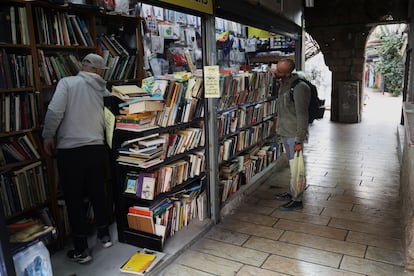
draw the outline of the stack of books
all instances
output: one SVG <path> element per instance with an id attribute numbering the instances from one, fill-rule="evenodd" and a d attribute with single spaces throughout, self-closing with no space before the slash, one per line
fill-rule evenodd
<path id="1" fill-rule="evenodd" d="M 141 137 L 133 139 L 121 145 L 123 147 L 118 149 L 119 157 L 118 155 L 117 162 L 120 164 L 135 166 L 142 168 L 147 168 L 163 162 L 164 159 L 165 147 L 167 145 L 167 141 L 163 134 L 156 133 L 145 137 Z"/>

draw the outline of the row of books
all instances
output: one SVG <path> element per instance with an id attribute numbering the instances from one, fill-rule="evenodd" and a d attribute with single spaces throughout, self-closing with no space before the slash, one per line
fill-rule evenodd
<path id="1" fill-rule="evenodd" d="M 237 135 L 230 137 L 226 139 L 220 144 L 219 149 L 219 162 L 227 161 L 231 160 L 236 154 L 236 153 L 244 150 L 259 142 L 264 140 L 268 137 L 275 133 L 275 120 L 266 120 L 263 124 L 257 125 L 247 129 L 240 131 Z"/>
<path id="2" fill-rule="evenodd" d="M 0 141 L 0 167 L 11 163 L 24 161 L 26 160 L 39 159 L 40 155 L 37 149 L 37 144 L 35 147 L 35 142 L 33 136 L 29 133 L 21 136 L 15 137 L 10 137 L 4 141 Z M 28 135 L 32 136 L 30 139 Z"/>
<path id="3" fill-rule="evenodd" d="M 2 48 L 0 52 L 0 89 L 20 88 L 27 87 L 33 87 L 34 82 L 33 75 L 33 64 L 32 55 L 28 54 L 23 54 L 7 53 L 6 49 Z"/>
<path id="4" fill-rule="evenodd" d="M 161 111 L 157 125 L 164 127 L 174 125 L 178 123 L 187 122 L 192 118 L 202 117 L 204 114 L 204 105 L 202 104 L 201 97 L 203 89 L 201 78 L 191 78 L 187 81 L 180 82 L 176 81 L 171 81 L 168 89 L 165 94 L 165 109 Z"/>
<path id="5" fill-rule="evenodd" d="M 42 49 L 38 49 L 39 63 L 39 71 L 41 80 L 43 85 L 52 85 L 57 83 L 61 78 L 69 76 L 76 75 L 81 69 L 81 63 L 75 55 L 71 54 L 67 54 L 55 53 L 46 55 Z"/>
<path id="6" fill-rule="evenodd" d="M 140 131 L 149 127 L 159 126 L 164 127 L 176 124 L 189 122 L 204 115 L 204 104 L 201 99 L 202 91 L 202 82 L 201 78 L 191 78 L 186 81 L 180 82 L 172 80 L 159 80 L 165 82 L 161 84 L 156 79 L 148 88 L 147 94 L 139 95 L 134 97 L 130 96 L 126 92 L 122 92 L 121 85 L 117 89 L 112 91 L 112 95 L 116 96 L 124 101 L 119 105 L 121 115 L 117 116 L 117 123 L 116 127 L 128 130 L 136 131 Z M 150 122 L 146 119 L 151 118 Z M 155 121 L 151 120 L 155 117 Z M 129 90 L 128 86 L 125 87 Z"/>
<path id="7" fill-rule="evenodd" d="M 169 237 L 174 235 L 178 231 L 189 224 L 191 220 L 196 219 L 203 220 L 206 216 L 207 199 L 205 191 L 201 192 L 201 184 L 197 184 L 187 189 L 185 189 L 179 194 L 168 197 L 160 201 L 149 207 L 137 206 L 133 206 L 129 207 L 127 215 L 128 224 L 129 228 L 142 231 L 147 233 L 154 234 L 161 236 L 163 242 Z"/>
<path id="8" fill-rule="evenodd" d="M 10 220 L 7 225 L 7 229 L 10 236 L 10 241 L 17 247 L 22 244 L 27 244 L 32 242 L 35 240 L 40 238 L 44 241 L 51 240 L 51 234 L 56 234 L 55 222 L 50 212 L 49 208 L 44 207 L 37 210 L 27 217 L 23 217 Z"/>
<path id="9" fill-rule="evenodd" d="M 225 165 L 221 166 L 220 171 L 220 179 L 221 201 L 224 202 L 233 194 L 238 191 L 241 185 L 247 184 L 257 174 L 266 168 L 279 157 L 281 148 L 278 144 L 271 143 L 268 145 L 260 147 L 255 147 L 245 154 L 239 156 L 232 161 Z"/>
<path id="10" fill-rule="evenodd" d="M 204 126 L 203 122 L 198 122 L 198 127 L 192 127 L 180 130 L 176 130 L 172 133 L 153 134 L 145 137 L 141 137 L 128 141 L 128 143 L 124 143 L 122 147 L 118 149 L 119 161 L 128 160 L 135 160 L 132 158 L 136 158 L 135 162 L 139 163 L 140 161 L 144 162 L 151 159 L 158 157 L 163 160 L 196 148 L 204 146 L 205 143 Z"/>
<path id="11" fill-rule="evenodd" d="M 41 106 L 40 93 L 36 91 L 32 91 L 28 92 L 8 93 L 0 93 L 0 114 L 1 118 L 0 125 L 0 132 L 6 132 L 17 131 L 34 128 L 39 126 L 42 119 L 41 110 Z"/>
<path id="12" fill-rule="evenodd" d="M 8 6 L 2 5 L 0 8 L 0 21 L 1 25 L 0 32 L 0 43 L 22 44 L 26 45 L 30 44 L 26 7 L 22 6 Z"/>
<path id="13" fill-rule="evenodd" d="M 238 109 L 221 113 L 218 117 L 218 134 L 220 138 L 224 136 L 235 132 L 243 128 L 251 126 L 253 124 L 259 123 L 268 117 L 276 114 L 276 99 L 271 101 L 265 102 L 251 106 L 238 108 Z"/>
<path id="14" fill-rule="evenodd" d="M 37 161 L 12 172 L 6 173 L 0 175 L 0 194 L 6 216 L 14 215 L 13 214 L 44 203 L 48 199 L 48 194 L 45 169 L 41 162 Z"/>
<path id="15" fill-rule="evenodd" d="M 126 174 L 125 179 L 125 185 L 124 192 L 130 194 L 134 195 L 138 198 L 149 200 L 154 200 L 159 195 L 170 191 L 177 186 L 192 178 L 199 176 L 205 171 L 205 156 L 203 152 L 196 152 L 196 153 L 188 155 L 185 160 L 180 160 L 167 165 L 164 165 L 155 170 L 149 172 L 143 171 L 140 172 L 132 171 Z"/>
<path id="16" fill-rule="evenodd" d="M 34 9 L 35 31 L 37 43 L 42 44 L 50 45 L 73 46 L 95 46 L 94 40 L 89 32 L 87 24 L 85 20 L 76 15 L 40 7 L 35 7 Z"/>
<path id="17" fill-rule="evenodd" d="M 113 80 L 132 79 L 136 78 L 137 74 L 137 57 L 135 53 L 125 47 L 115 35 L 101 34 L 97 39 L 97 53 L 103 57 L 105 63 L 109 69 L 104 70 L 103 77 L 106 80 Z"/>
<path id="18" fill-rule="evenodd" d="M 220 97 L 219 110 L 224 110 L 235 105 L 243 104 L 257 101 L 260 99 L 266 98 L 270 96 L 270 89 L 272 80 L 270 72 L 264 71 L 265 72 L 260 71 L 246 72 L 237 74 L 233 74 L 229 72 L 222 71 L 220 74 L 219 88 L 220 86 Z"/>

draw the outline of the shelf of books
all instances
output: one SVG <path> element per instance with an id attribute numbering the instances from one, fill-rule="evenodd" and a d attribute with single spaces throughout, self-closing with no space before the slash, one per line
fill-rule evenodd
<path id="1" fill-rule="evenodd" d="M 64 77 L 76 75 L 81 69 L 80 61 L 87 53 L 96 52 L 104 56 L 109 67 L 104 76 L 110 86 L 116 82 L 136 81 L 142 78 L 142 62 L 139 58 L 140 45 L 140 18 L 135 16 L 109 16 L 97 7 L 70 4 L 57 4 L 45 1 L 5 0 L 0 8 L 0 99 L 0 195 L 13 252 L 38 239 L 52 236 L 48 240 L 58 247 L 62 246 L 69 231 L 64 201 L 59 198 L 60 191 L 56 182 L 54 161 L 46 157 L 41 147 L 41 128 L 46 108 L 53 95 L 57 82 Z M 50 233 L 55 233 L 55 226 L 59 229 L 57 238 Z M 103 39 L 112 46 L 104 46 Z"/>
<path id="2" fill-rule="evenodd" d="M 195 220 L 205 220 L 207 215 L 206 171 L 205 146 L 204 105 L 202 98 L 203 88 L 201 76 L 196 76 L 188 72 L 183 79 L 183 75 L 167 75 L 156 77 L 149 77 L 143 80 L 142 87 L 131 85 L 112 86 L 112 110 L 116 112 L 113 148 L 117 170 L 117 215 L 118 237 L 120 241 L 155 250 L 162 250 L 167 239 Z"/>
<path id="3" fill-rule="evenodd" d="M 222 70 L 220 76 L 220 83 L 221 97 L 219 101 L 218 122 L 219 151 L 218 156 L 221 202 L 223 207 L 229 199 L 243 187 L 250 183 L 253 177 L 270 166 L 279 156 L 279 145 L 275 141 L 276 106 L 277 98 L 271 95 L 272 80 L 270 72 L 266 70 L 256 70 L 249 72 L 242 72 L 232 73 L 228 70 Z"/>
<path id="4" fill-rule="evenodd" d="M 51 211 L 54 207 L 50 200 L 51 188 L 48 178 L 48 171 L 40 141 L 40 129 L 43 119 L 43 100 L 37 84 L 36 54 L 33 45 L 34 39 L 31 26 L 31 5 L 23 1 L 3 1 L 0 10 L 1 29 L 0 34 L 0 154 L 0 195 L 2 207 L 2 215 L 5 219 L 11 252 L 6 254 L 13 254 L 39 239 L 50 241 L 55 232 L 54 221 Z"/>

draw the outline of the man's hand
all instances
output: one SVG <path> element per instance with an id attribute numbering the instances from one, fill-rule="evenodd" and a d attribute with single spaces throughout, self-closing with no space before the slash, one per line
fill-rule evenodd
<path id="1" fill-rule="evenodd" d="M 303 149 L 303 144 L 301 143 L 295 143 L 294 148 L 294 152 L 302 151 Z"/>
<path id="2" fill-rule="evenodd" d="M 44 150 L 48 156 L 52 157 L 54 155 L 55 151 L 55 145 L 53 140 L 49 141 L 44 141 Z"/>

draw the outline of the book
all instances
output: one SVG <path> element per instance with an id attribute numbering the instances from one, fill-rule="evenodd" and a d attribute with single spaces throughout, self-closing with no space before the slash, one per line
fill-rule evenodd
<path id="1" fill-rule="evenodd" d="M 162 261 L 166 253 L 161 252 L 147 249 L 144 248 L 137 251 L 120 267 L 120 271 L 123 272 L 138 275 L 144 275 L 152 270 L 156 265 Z"/>
<path id="2" fill-rule="evenodd" d="M 136 85 L 121 85 L 117 86 L 116 85 L 112 86 L 112 94 L 118 97 L 123 100 L 127 100 L 137 96 L 148 95 L 148 92 Z"/>
<path id="3" fill-rule="evenodd" d="M 128 208 L 128 212 L 131 213 L 140 215 L 144 216 L 153 217 L 153 213 L 150 209 L 149 207 L 137 206 L 132 206 Z"/>
<path id="4" fill-rule="evenodd" d="M 138 174 L 133 172 L 130 172 L 126 174 L 125 181 L 125 189 L 124 191 L 125 193 L 136 194 L 137 190 L 138 182 Z"/>
<path id="5" fill-rule="evenodd" d="M 0 29 L 0 43 L 12 43 L 11 22 L 10 10 L 8 6 L 4 6 L 0 8 L 0 23 L 2 27 Z"/>
<path id="6" fill-rule="evenodd" d="M 146 216 L 141 215 L 132 213 L 128 213 L 127 216 L 127 220 L 129 228 L 152 234 L 156 233 L 155 232 L 155 229 L 154 222 L 152 217 Z"/>
<path id="7" fill-rule="evenodd" d="M 152 200 L 154 199 L 155 193 L 156 178 L 155 177 L 152 173 L 141 173 L 138 177 L 138 184 L 140 188 L 140 191 L 137 191 L 137 195 L 139 197 L 143 199 Z"/>
<path id="8" fill-rule="evenodd" d="M 125 107 L 123 107 L 123 111 L 124 109 L 128 114 L 132 114 L 144 112 L 161 111 L 163 110 L 165 106 L 164 102 L 160 101 L 148 100 L 143 100 L 138 102 L 132 103 Z"/>

